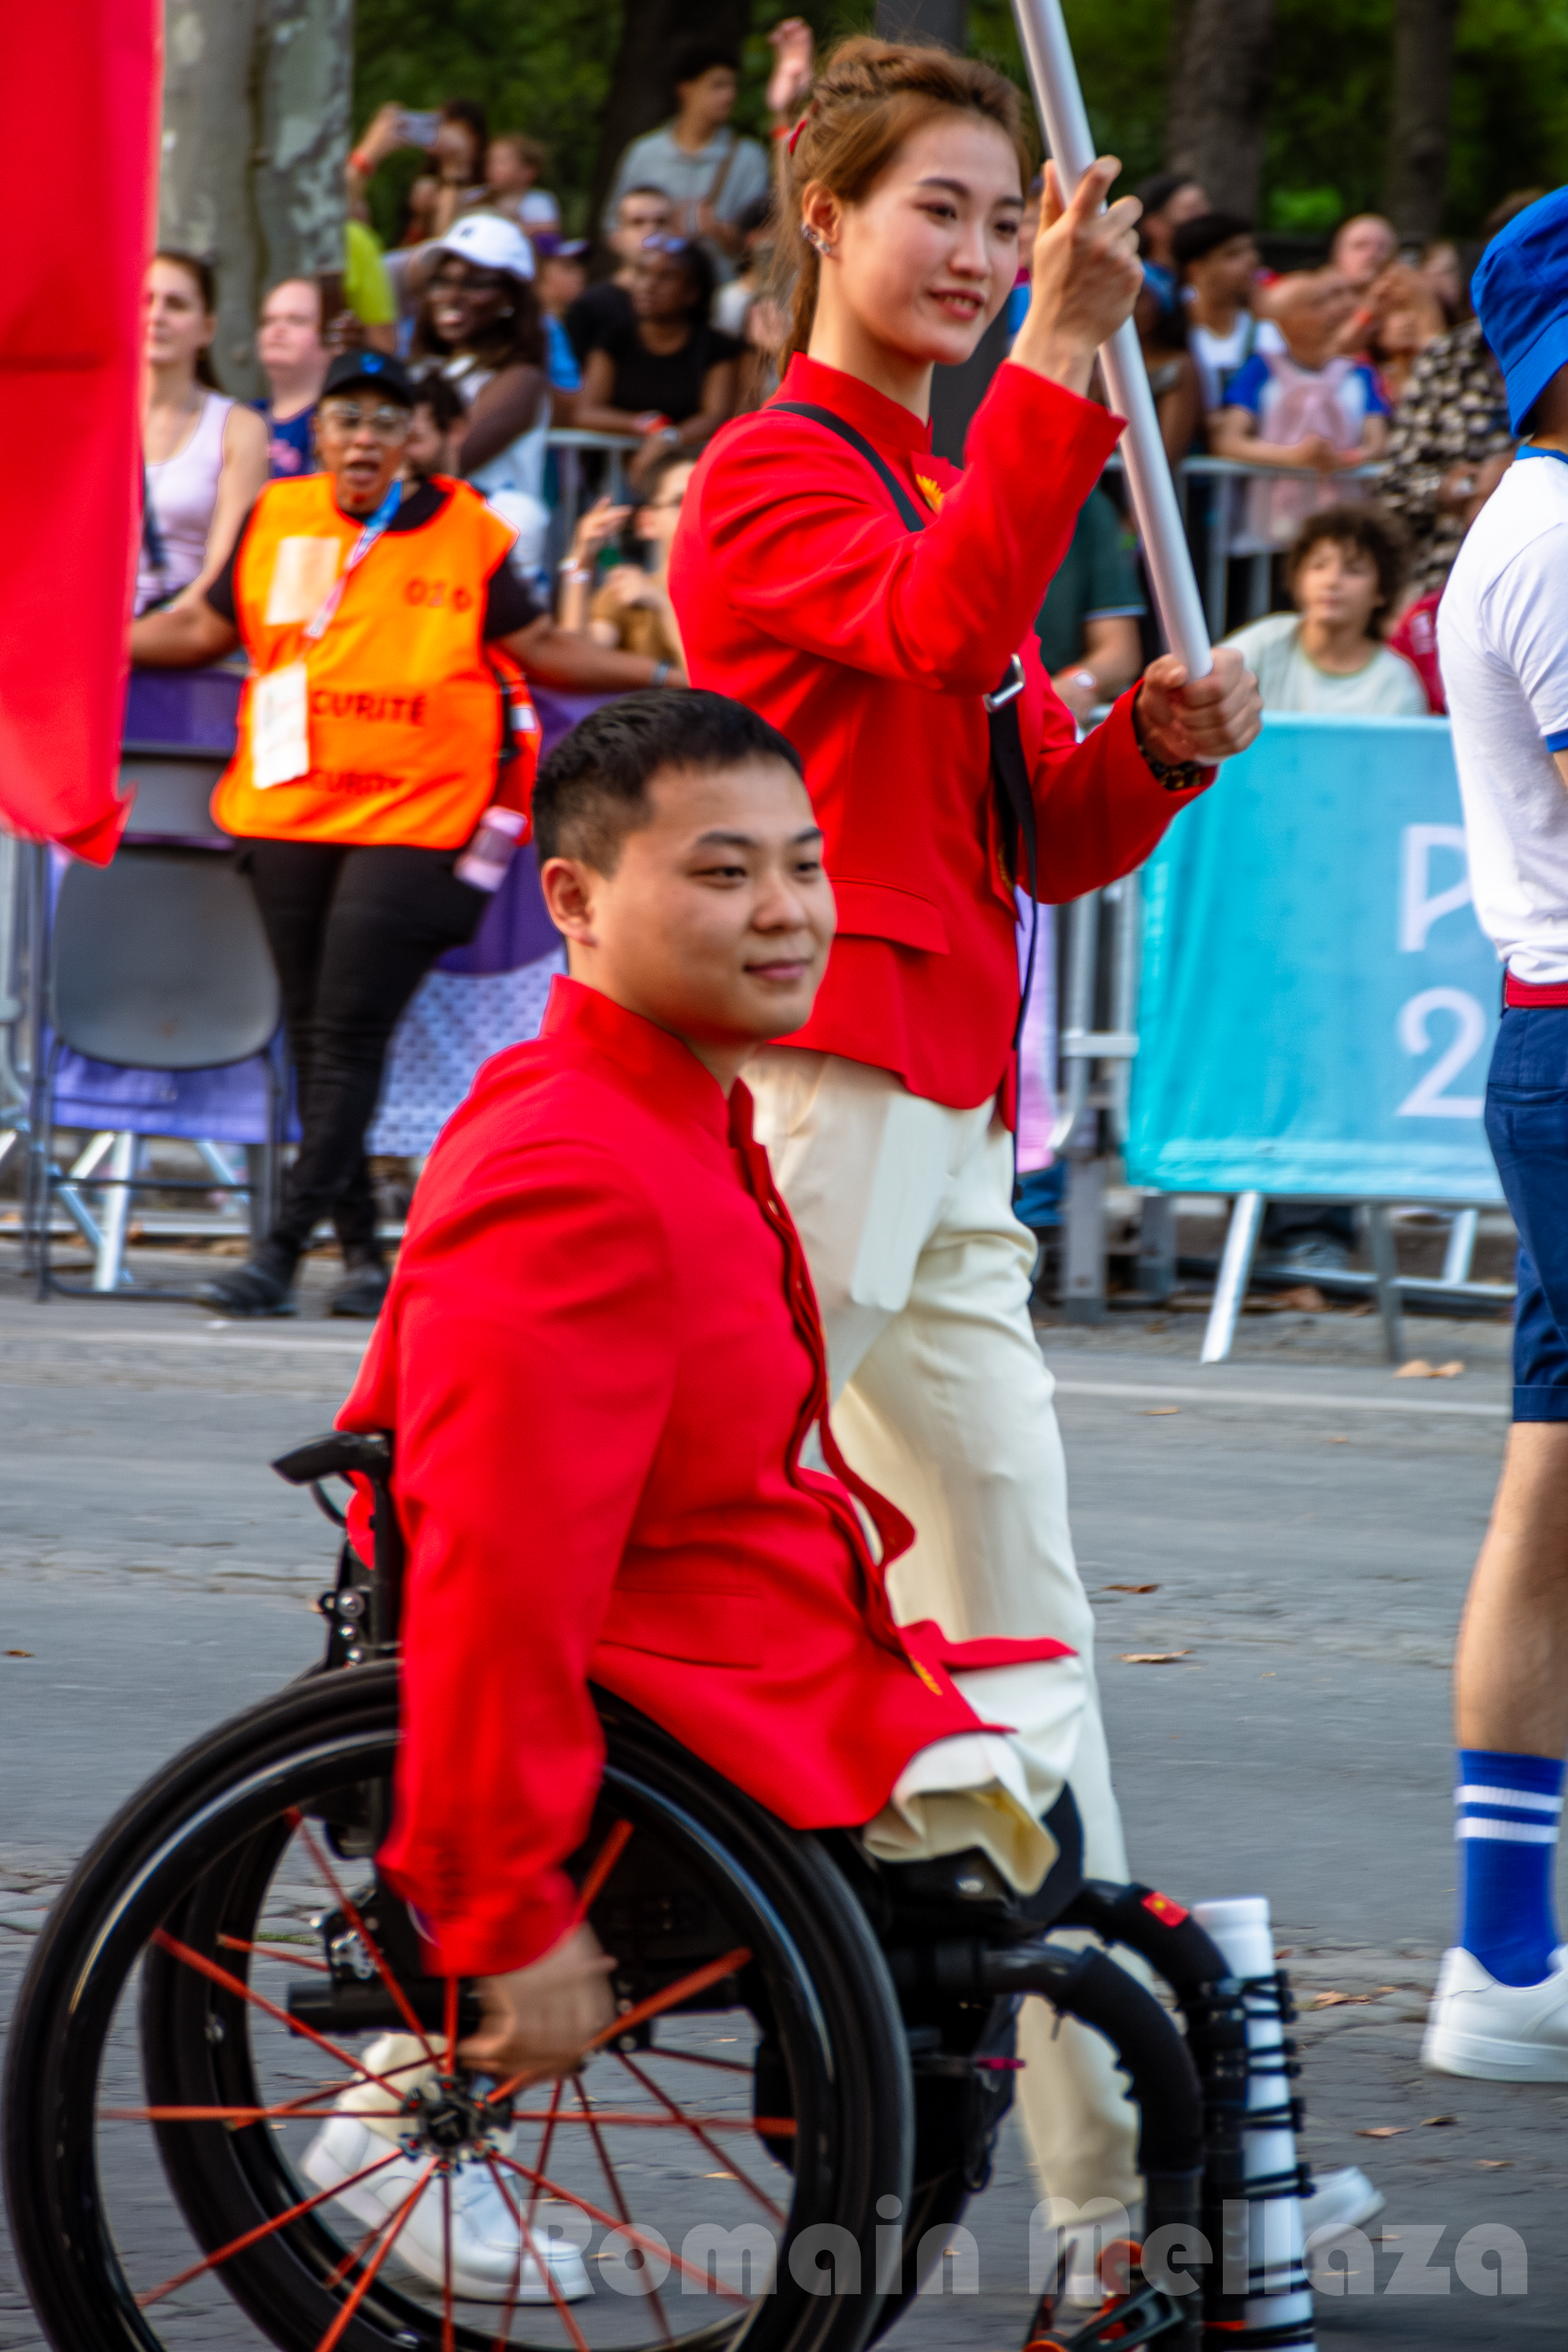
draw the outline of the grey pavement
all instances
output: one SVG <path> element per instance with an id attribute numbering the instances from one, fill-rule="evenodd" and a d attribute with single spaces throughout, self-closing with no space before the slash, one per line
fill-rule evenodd
<path id="1" fill-rule="evenodd" d="M 1409 1321 L 1409 1343 L 1433 1362 L 1465 1361 L 1455 1380 L 1393 1381 L 1373 1318 L 1247 1316 L 1229 1365 L 1198 1370 L 1199 1318 L 1178 1313 L 1040 1334 L 1058 1385 L 1079 1554 L 1100 1612 L 1099 1666 L 1135 1872 L 1181 1897 L 1266 1892 L 1302 1998 L 1308 2154 L 1316 2164 L 1363 2163 L 1389 2200 L 1349 2292 L 1320 2300 L 1324 2345 L 1489 2347 L 1564 2341 L 1568 2089 L 1468 2084 L 1423 2074 L 1416 2058 L 1423 2002 L 1449 1927 L 1453 1885 L 1447 1669 L 1458 1608 L 1489 1503 L 1506 1428 L 1507 1332 L 1495 1324 Z M 308 1501 L 269 1476 L 268 1457 L 329 1421 L 352 1376 L 363 1331 L 310 1315 L 294 1327 L 216 1328 L 196 1310 L 72 1301 L 34 1308 L 0 1259 L 0 2000 L 2 2016 L 44 1905 L 107 1815 L 174 1748 L 310 1663 L 321 1635 L 310 1604 L 331 1569 L 332 1540 Z M 1035 2197 L 1021 2141 L 1005 2132 L 994 2186 L 967 2217 L 981 2248 L 983 2294 L 923 2297 L 897 2332 L 911 2350 L 1018 2345 L 1026 2312 L 1027 2220 Z M 1515 2230 L 1528 2252 L 1528 2293 L 1483 2296 L 1455 2270 L 1459 2241 L 1482 2223 Z M 0 2352 L 36 2352 L 39 2340 L 0 2239 Z M 181 2340 L 211 2352 L 250 2338 L 216 2323 Z"/>

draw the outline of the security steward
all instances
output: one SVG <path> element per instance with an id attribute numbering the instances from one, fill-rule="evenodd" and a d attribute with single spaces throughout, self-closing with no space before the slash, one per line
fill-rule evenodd
<path id="1" fill-rule="evenodd" d="M 332 361 L 314 423 L 321 473 L 269 483 L 253 505 L 227 564 L 199 600 L 132 624 L 132 659 L 157 667 L 208 665 L 242 646 L 251 660 L 234 759 L 214 792 L 214 819 L 238 841 L 276 963 L 297 1077 L 301 1139 L 276 1225 L 247 1263 L 203 1286 L 197 1296 L 231 1317 L 291 1315 L 296 1265 L 320 1220 L 331 1218 L 346 1267 L 331 1312 L 374 1318 L 387 1288 L 365 1149 L 393 1029 L 436 958 L 471 938 L 489 900 L 460 873 L 487 810 L 523 808 L 540 740 L 522 673 L 575 690 L 614 692 L 664 683 L 669 667 L 562 633 L 506 562 L 513 533 L 471 486 L 439 475 L 417 485 L 400 479 L 416 387 L 395 358 L 360 352 Z"/>

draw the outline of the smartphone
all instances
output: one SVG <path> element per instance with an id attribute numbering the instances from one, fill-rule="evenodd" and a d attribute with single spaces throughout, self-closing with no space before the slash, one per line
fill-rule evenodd
<path id="1" fill-rule="evenodd" d="M 429 151 L 433 145 L 440 127 L 441 116 L 436 110 L 416 110 L 405 109 L 400 112 L 399 124 L 401 135 L 407 145 Z"/>

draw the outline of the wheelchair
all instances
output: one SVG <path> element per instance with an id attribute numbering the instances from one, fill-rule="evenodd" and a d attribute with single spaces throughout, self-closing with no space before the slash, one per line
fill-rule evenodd
<path id="1" fill-rule="evenodd" d="M 1196 1923 L 1163 1895 L 1082 1879 L 1069 1794 L 1053 1818 L 1062 1855 L 1037 1896 L 1017 1899 L 976 1853 L 931 1864 L 878 1865 L 849 1832 L 793 1832 L 633 1709 L 599 1693 L 606 1763 L 591 1832 L 569 1866 L 585 1916 L 616 1961 L 616 2021 L 572 2077 L 502 2084 L 471 2077 L 446 2055 L 479 2016 L 473 1987 L 426 1975 L 414 1921 L 375 1874 L 398 1733 L 397 1631 L 403 1562 L 386 1439 L 331 1433 L 273 1465 L 343 1525 L 325 1482 L 363 1477 L 374 1496 L 374 1570 L 342 1541 L 321 1664 L 188 1748 L 128 1802 L 83 1860 L 40 1936 L 12 2024 L 5 2097 L 5 2188 L 26 2289 L 55 2352 L 141 2352 L 270 2344 L 289 2352 L 858 2352 L 892 2325 L 987 2172 L 1013 2087 L 1015 2015 L 1030 1992 L 1109 2037 L 1140 2112 L 1146 2244 L 1168 2250 L 1163 2265 L 1129 2245 L 1106 2261 L 1107 2299 L 1080 2325 L 1062 2312 L 1065 2253 L 1043 2285 L 1029 2352 L 1311 2343 L 1296 2263 L 1276 2326 L 1247 2263 L 1245 2221 L 1260 2199 L 1297 2193 L 1305 2174 L 1248 2179 L 1247 2135 L 1296 2121 L 1296 2104 L 1257 2075 L 1294 2072 L 1288 2042 L 1260 2063 L 1252 2021 L 1289 2011 L 1283 1978 L 1238 1980 Z M 414 2166 L 416 2190 L 366 2230 L 306 2169 L 305 2155 L 347 2091 L 375 2079 L 392 2118 L 372 2163 Z M 484 2302 L 464 2295 L 449 2259 L 451 2196 L 483 2168 L 516 2226 L 512 2277 Z M 419 2269 L 397 2252 L 410 2210 L 433 2182 L 445 2206 L 446 2258 Z M 1239 2211 L 1242 2262 L 1181 2269 L 1198 2230 L 1213 2248 Z M 1169 1990 L 1167 2007 L 1108 1955 L 1113 1944 L 1140 1952 Z M 406 2035 L 420 2063 L 378 2077 L 386 2034 Z M 563 2291 L 560 2248 L 574 2247 L 579 2288 Z"/>

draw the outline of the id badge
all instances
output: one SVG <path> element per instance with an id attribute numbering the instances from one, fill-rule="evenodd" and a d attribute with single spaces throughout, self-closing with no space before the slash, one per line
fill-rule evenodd
<path id="1" fill-rule="evenodd" d="M 300 659 L 259 677 L 253 684 L 250 719 L 252 780 L 256 790 L 264 791 L 307 775 L 310 770 L 307 667 Z"/>

